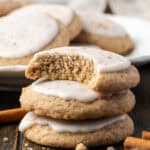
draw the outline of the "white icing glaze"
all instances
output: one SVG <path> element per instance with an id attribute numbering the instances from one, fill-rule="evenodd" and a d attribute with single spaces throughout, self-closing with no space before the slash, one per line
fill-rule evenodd
<path id="1" fill-rule="evenodd" d="M 19 130 L 22 132 L 36 124 L 43 125 L 47 125 L 53 130 L 57 132 L 69 132 L 74 133 L 83 132 L 83 133 L 96 131 L 101 129 L 116 122 L 122 121 L 126 119 L 127 117 L 127 115 L 126 114 L 111 118 L 98 120 L 75 121 L 71 121 L 57 120 L 44 117 L 39 117 L 32 112 L 28 112 L 30 113 L 27 113 L 21 122 L 19 126 Z"/>
<path id="2" fill-rule="evenodd" d="M 71 23 L 73 19 L 74 13 L 72 9 L 66 6 L 54 4 L 33 4 L 35 5 L 30 5 L 20 9 L 14 12 L 13 13 L 26 11 L 31 12 L 35 12 L 33 11 L 38 12 L 36 11 L 41 12 L 42 12 L 46 13 L 60 21 L 65 25 L 67 26 Z"/>
<path id="3" fill-rule="evenodd" d="M 84 84 L 79 82 L 66 80 L 56 80 L 52 81 L 48 80 L 45 78 L 41 78 L 36 81 L 32 83 L 31 87 L 33 91 L 47 95 L 59 97 L 63 98 L 65 100 L 75 100 L 83 102 L 89 102 L 93 101 L 97 99 L 105 99 L 110 98 L 113 96 L 117 94 L 123 94 L 127 93 L 127 90 L 116 92 L 118 93 L 103 93 L 97 92 L 91 89 L 91 88 Z"/>
<path id="4" fill-rule="evenodd" d="M 88 102 L 93 101 L 98 98 L 100 97 L 100 93 L 96 92 L 88 87 L 87 85 L 78 82 L 66 80 L 58 80 L 52 81 L 42 79 L 44 80 L 42 80 L 40 79 L 36 81 L 31 86 L 33 91 L 48 95 L 52 96 L 56 96 L 69 100 L 77 100 L 83 102 Z"/>
<path id="5" fill-rule="evenodd" d="M 33 13 L 25 12 L 25 11 L 21 13 L 17 13 L 9 15 L 0 19 L 0 46 L 0 56 L 3 57 L 7 57 L 11 58 L 27 56 L 28 55 L 34 53 L 38 51 L 49 43 L 54 39 L 58 32 L 58 25 L 56 21 L 48 16 L 47 14 L 43 13 L 36 13 L 38 12 Z"/>
<path id="6" fill-rule="evenodd" d="M 80 11 L 79 15 L 81 18 L 83 25 L 83 30 L 86 32 L 92 33 L 98 35 L 102 36 L 117 37 L 121 37 L 126 35 L 127 33 L 122 26 L 106 18 L 105 15 L 103 15 L 97 12 L 85 11 L 86 12 Z"/>
<path id="7" fill-rule="evenodd" d="M 71 46 L 69 47 L 64 47 L 52 49 L 47 51 L 43 51 L 38 53 L 34 55 L 34 59 L 35 59 L 44 55 L 53 55 L 57 54 L 64 55 L 79 55 L 92 60 L 95 64 L 97 72 L 112 72 L 124 70 L 129 68 L 131 64 L 129 60 L 128 60 L 124 57 L 120 55 L 116 54 L 112 52 L 105 51 L 101 49 L 96 47 L 91 47 L 83 46 L 81 47 L 77 46 L 71 47 Z"/>

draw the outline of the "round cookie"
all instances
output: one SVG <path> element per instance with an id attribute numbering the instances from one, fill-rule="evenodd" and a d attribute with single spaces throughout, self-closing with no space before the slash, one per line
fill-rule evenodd
<path id="1" fill-rule="evenodd" d="M 25 12 L 25 11 L 21 13 L 18 11 L 18 13 L 13 14 L 13 13 L 7 16 L 0 19 L 0 27 L 1 25 L 0 31 L 1 35 L 0 40 L 0 66 L 21 65 L 26 65 L 35 53 L 42 50 L 61 46 L 68 45 L 69 41 L 69 38 L 66 29 L 63 24 L 62 24 L 54 19 L 48 15 L 44 13 L 40 13 L 36 12 L 35 13 Z"/>
<path id="2" fill-rule="evenodd" d="M 33 11 L 37 12 L 38 11 L 46 13 L 58 20 L 62 23 L 64 24 L 67 29 L 69 34 L 70 40 L 74 39 L 81 31 L 82 30 L 82 26 L 81 21 L 78 15 L 70 8 L 66 6 L 54 4 L 33 4 L 35 5 L 30 5 L 19 10 L 20 11 Z M 16 13 L 15 11 L 14 13 Z"/>
<path id="3" fill-rule="evenodd" d="M 133 48 L 133 43 L 129 36 L 122 26 L 108 19 L 107 16 L 103 15 L 98 14 L 100 13 L 84 12 L 80 12 L 79 15 L 82 21 L 83 25 L 83 30 L 80 34 L 76 39 L 78 41 L 84 43 L 94 44 L 106 50 L 115 52 L 121 54 L 126 54 L 130 52 Z"/>
<path id="4" fill-rule="evenodd" d="M 140 77 L 138 72 L 136 68 L 130 64 L 130 61 L 123 57 L 123 56 L 94 47 L 60 47 L 62 48 L 57 48 L 37 53 L 29 63 L 25 72 L 26 77 L 30 79 L 36 79 L 47 76 L 46 77 L 51 80 L 71 80 L 76 81 L 87 84 L 93 89 L 97 91 L 108 92 L 113 92 L 131 88 L 135 87 L 139 83 Z"/>
<path id="5" fill-rule="evenodd" d="M 1 0 L 0 3 L 0 16 L 2 16 L 6 15 L 12 11 L 25 5 L 26 3 L 24 1 L 18 0 Z"/>
<path id="6" fill-rule="evenodd" d="M 116 93 L 102 93 L 96 92 L 91 89 L 87 86 L 83 84 L 74 81 L 62 80 L 52 81 L 42 80 L 38 80 L 40 81 L 35 81 L 32 85 L 27 87 L 23 89 L 20 99 L 21 105 L 26 111 L 32 111 L 41 116 L 45 116 L 58 119 L 73 120 L 96 119 L 94 118 L 110 117 L 126 113 L 132 110 L 135 104 L 135 98 L 132 92 L 128 90 Z"/>
<path id="7" fill-rule="evenodd" d="M 124 115 L 113 118 L 110 118 L 102 121 L 102 120 L 92 121 L 91 120 L 89 124 L 89 121 L 78 122 L 73 122 L 71 123 L 67 122 L 48 119 L 42 118 L 38 118 L 31 113 L 26 116 L 25 117 L 21 123 L 19 127 L 20 131 L 24 132 L 24 136 L 29 140 L 38 144 L 49 146 L 65 148 L 74 148 L 77 144 L 82 143 L 88 146 L 98 146 L 112 144 L 117 143 L 125 139 L 125 138 L 133 133 L 134 129 L 133 121 L 131 119 L 128 115 Z"/>

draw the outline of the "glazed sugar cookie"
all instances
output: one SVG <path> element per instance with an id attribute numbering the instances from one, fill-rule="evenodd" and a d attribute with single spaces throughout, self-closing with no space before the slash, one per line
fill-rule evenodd
<path id="1" fill-rule="evenodd" d="M 100 15 L 99 13 L 85 12 L 81 12 L 80 14 L 79 12 L 83 25 L 83 30 L 77 38 L 76 40 L 80 42 L 86 43 L 95 44 L 100 47 L 107 50 L 115 52 L 121 54 L 125 54 L 132 50 L 133 46 L 133 42 L 131 40 L 129 36 L 122 26 L 106 18 L 108 17 L 104 15 Z"/>
<path id="2" fill-rule="evenodd" d="M 25 110 L 30 111 L 34 111 L 37 115 L 50 117 L 58 119 L 75 120 L 91 119 L 105 117 L 109 117 L 118 115 L 131 111 L 135 104 L 135 98 L 132 92 L 128 90 L 116 93 L 102 93 L 96 92 L 88 87 L 87 85 L 78 82 L 66 80 L 59 80 L 51 81 L 43 80 L 39 79 L 41 80 L 36 81 L 30 86 L 23 89 L 20 99 L 21 105 Z"/>
<path id="3" fill-rule="evenodd" d="M 63 121 L 45 118 L 43 117 L 37 117 L 34 113 L 30 112 L 24 117 L 19 127 L 20 132 L 24 132 L 24 136 L 28 139 L 38 144 L 56 147 L 69 148 L 73 148 L 77 145 L 75 144 L 83 143 L 88 146 L 97 146 L 109 144 L 113 144 L 118 142 L 124 140 L 124 138 L 132 134 L 134 130 L 134 127 L 133 122 L 129 116 L 125 114 L 123 115 L 112 118 L 102 120 L 84 121 L 77 121 L 73 122 L 69 121 Z"/>
<path id="4" fill-rule="evenodd" d="M 37 11 L 35 12 L 39 11 L 44 12 L 55 18 L 61 22 L 65 25 L 69 33 L 70 38 L 71 40 L 75 38 L 81 31 L 82 28 L 81 21 L 78 15 L 70 8 L 66 6 L 59 5 L 53 4 L 33 4 L 35 5 L 30 5 L 19 10 L 20 11 Z M 14 13 L 16 13 L 15 11 Z"/>
<path id="5" fill-rule="evenodd" d="M 23 1 L 19 0 L 0 0 L 0 16 L 2 16 L 6 15 L 12 11 L 25 5 L 26 3 L 22 0 Z"/>
<path id="6" fill-rule="evenodd" d="M 87 84 L 93 89 L 99 91 L 104 91 L 111 92 L 118 91 L 134 87 L 137 85 L 140 79 L 139 74 L 137 70 L 134 66 L 131 66 L 130 62 L 124 57 L 114 53 L 102 50 L 98 48 L 94 47 L 60 47 L 62 48 L 57 48 L 37 53 L 28 65 L 25 73 L 27 78 L 32 79 L 37 79 L 41 77 L 46 77 L 51 80 L 72 80 Z"/>
<path id="7" fill-rule="evenodd" d="M 19 65 L 26 65 L 32 57 L 34 53 L 35 53 L 41 50 L 46 49 L 52 48 L 60 46 L 68 45 L 69 38 L 68 37 L 67 32 L 64 26 L 48 15 L 44 13 L 40 13 L 34 12 L 36 13 L 25 12 L 25 11 L 21 13 L 19 13 L 11 14 L 7 16 L 0 19 L 0 31 L 1 35 L 0 40 L 0 66 Z"/>

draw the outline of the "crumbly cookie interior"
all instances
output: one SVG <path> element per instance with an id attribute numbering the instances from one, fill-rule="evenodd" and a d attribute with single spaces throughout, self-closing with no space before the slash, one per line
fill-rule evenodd
<path id="1" fill-rule="evenodd" d="M 78 81 L 84 83 L 85 83 L 89 82 L 92 78 L 94 73 L 95 67 L 93 61 L 85 58 L 81 56 L 75 55 L 71 56 L 67 55 L 63 55 L 55 54 L 54 55 L 40 56 L 36 61 L 30 69 L 29 67 L 27 74 L 29 74 L 29 76 L 34 78 L 35 79 L 46 76 L 50 79 L 53 80 L 69 80 Z"/>

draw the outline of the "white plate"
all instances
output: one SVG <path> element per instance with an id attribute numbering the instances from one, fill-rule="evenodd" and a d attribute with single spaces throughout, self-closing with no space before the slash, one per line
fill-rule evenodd
<path id="1" fill-rule="evenodd" d="M 119 16 L 114 15 L 110 16 L 107 16 L 111 19 L 117 22 L 123 26 L 127 31 L 131 37 L 133 41 L 135 46 L 132 52 L 126 56 L 124 56 L 131 60 L 132 63 L 140 65 L 144 63 L 150 62 L 150 21 L 144 19 L 140 19 L 135 17 L 131 17 Z"/>
<path id="2" fill-rule="evenodd" d="M 0 66 L 0 77 L 3 78 L 3 77 L 8 78 L 24 77 L 24 74 L 26 66 L 24 65 L 18 65 L 14 66 Z"/>
<path id="3" fill-rule="evenodd" d="M 32 82 L 26 79 L 25 78 L 25 74 L 24 76 L 26 66 L 20 65 L 16 66 L 0 66 L 0 91 L 20 91 L 21 89 L 21 87 L 28 85 L 30 83 Z"/>

